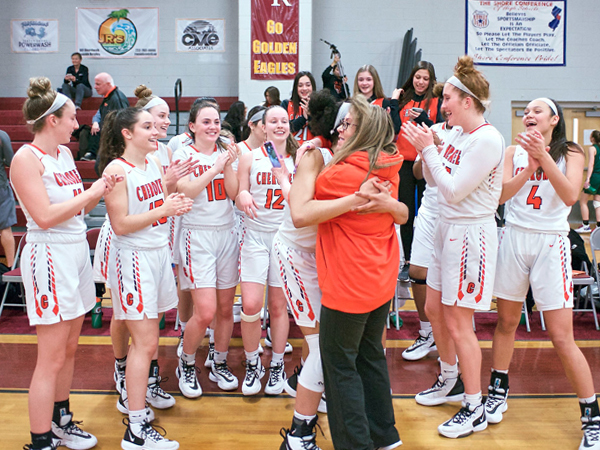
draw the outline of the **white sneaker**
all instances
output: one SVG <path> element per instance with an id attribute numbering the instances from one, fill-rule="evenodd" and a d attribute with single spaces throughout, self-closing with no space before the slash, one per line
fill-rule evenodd
<path id="1" fill-rule="evenodd" d="M 182 329 L 181 329 L 176 353 L 178 358 L 181 358 L 182 352 L 183 354 L 183 349 L 184 333 Z"/>
<path id="2" fill-rule="evenodd" d="M 115 360 L 113 378 L 115 382 L 116 389 L 120 394 L 121 385 L 124 385 L 125 381 L 125 367 L 121 368 L 117 365 L 116 361 Z"/>
<path id="3" fill-rule="evenodd" d="M 384 447 L 377 447 L 376 450 L 392 450 L 396 448 L 401 446 L 403 444 L 401 440 L 400 440 L 395 443 Z"/>
<path id="4" fill-rule="evenodd" d="M 264 342 L 266 347 L 272 348 L 272 343 L 271 338 L 270 327 L 268 327 L 267 330 L 267 334 L 265 338 L 264 337 Z M 293 352 L 293 346 L 288 342 L 286 342 L 286 344 L 284 352 L 285 354 L 289 354 Z"/>
<path id="5" fill-rule="evenodd" d="M 493 389 L 490 385 L 490 389 L 488 391 L 488 395 L 485 402 L 485 407 L 486 415 L 488 423 L 495 424 L 500 423 L 503 417 L 503 413 L 507 411 L 507 393 L 498 392 L 500 391 L 497 389 Z"/>
<path id="6" fill-rule="evenodd" d="M 160 385 L 161 382 L 166 381 L 166 379 L 164 380 L 160 377 L 149 377 L 147 390 L 146 397 L 146 401 L 153 407 L 159 409 L 167 409 L 175 405 L 176 402 L 174 397 L 168 393 L 163 390 Z"/>
<path id="7" fill-rule="evenodd" d="M 282 360 L 280 363 L 275 363 L 271 362 L 269 379 L 265 387 L 265 394 L 270 395 L 277 395 L 281 394 L 284 388 L 286 377 L 284 363 Z"/>
<path id="8" fill-rule="evenodd" d="M 259 357 L 257 361 L 254 365 L 248 359 L 244 362 L 246 369 L 246 373 L 242 387 L 242 393 L 247 396 L 252 395 L 259 393 L 262 387 L 260 379 L 261 380 L 265 373 L 265 370 L 261 362 Z"/>
<path id="9" fill-rule="evenodd" d="M 472 407 L 467 403 L 463 402 L 462 408 L 449 420 L 445 422 L 438 427 L 438 431 L 440 435 L 450 438 L 460 438 L 465 437 L 475 432 L 483 430 L 487 428 L 487 423 L 484 404 L 482 404 Z"/>
<path id="10" fill-rule="evenodd" d="M 438 378 L 431 388 L 416 394 L 415 399 L 418 404 L 426 406 L 433 406 L 442 404 L 451 401 L 461 401 L 464 397 L 464 386 L 459 373 L 458 378 L 449 378 L 445 380 L 443 379 L 442 375 L 438 375 Z"/>
<path id="11" fill-rule="evenodd" d="M 581 418 L 582 423 L 583 437 L 580 445 L 579 450 L 600 450 L 600 417 L 587 418 L 586 416 Z"/>
<path id="12" fill-rule="evenodd" d="M 585 225 L 585 224 L 575 230 L 576 232 L 581 234 L 582 233 L 591 233 L 591 229 L 590 225 Z"/>
<path id="13" fill-rule="evenodd" d="M 327 414 L 327 406 L 325 393 L 323 392 L 320 402 L 318 406 L 317 411 L 320 413 Z"/>
<path id="14" fill-rule="evenodd" d="M 121 390 L 120 393 L 119 398 L 116 405 L 118 410 L 125 415 L 129 414 L 128 403 L 128 397 L 124 381 L 121 386 Z M 155 414 L 153 410 L 146 404 L 145 408 L 146 410 L 146 420 L 151 423 L 155 418 Z"/>
<path id="15" fill-rule="evenodd" d="M 428 332 L 423 330 L 419 330 L 419 335 L 413 344 L 403 351 L 402 354 L 403 359 L 410 361 L 415 361 L 421 359 L 427 355 L 431 352 L 437 350 L 434 340 L 432 331 Z"/>
<path id="16" fill-rule="evenodd" d="M 214 382 L 216 382 L 221 390 L 227 391 L 236 390 L 239 384 L 237 377 L 233 375 L 225 360 L 223 363 L 217 363 L 213 361 L 212 367 L 209 373 L 209 379 Z"/>
<path id="17" fill-rule="evenodd" d="M 156 429 L 146 421 L 141 424 L 135 424 L 127 423 L 127 428 L 124 437 L 121 442 L 122 449 L 127 450 L 175 450 L 179 449 L 179 443 L 176 441 L 167 439 Z"/>
<path id="18" fill-rule="evenodd" d="M 94 447 L 98 442 L 96 437 L 82 430 L 78 426 L 81 422 L 72 420 L 72 414 L 68 414 L 61 417 L 59 425 L 52 421 L 53 443 L 57 446 L 66 446 L 71 449 L 78 450 L 85 450 Z"/>
<path id="19" fill-rule="evenodd" d="M 214 360 L 214 356 L 215 344 L 213 343 L 209 343 L 209 348 L 208 352 L 204 365 L 207 369 L 212 367 L 212 363 Z"/>
<path id="20" fill-rule="evenodd" d="M 179 388 L 182 394 L 187 398 L 199 398 L 202 394 L 202 389 L 198 381 L 197 374 L 200 370 L 193 364 L 188 365 L 188 364 L 180 358 L 179 363 L 176 369 L 176 375 L 179 380 Z"/>

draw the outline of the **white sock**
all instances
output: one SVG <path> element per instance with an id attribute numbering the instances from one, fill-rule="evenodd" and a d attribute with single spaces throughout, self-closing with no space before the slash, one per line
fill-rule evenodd
<path id="1" fill-rule="evenodd" d="M 214 343 L 214 330 L 212 328 L 208 328 L 207 330 L 209 338 L 209 343 L 215 344 Z"/>
<path id="2" fill-rule="evenodd" d="M 473 410 L 475 406 L 476 407 L 482 404 L 482 394 L 480 390 L 478 393 L 474 394 L 467 394 L 465 393 L 464 397 L 464 401 L 469 404 L 472 408 L 470 409 Z"/>
<path id="3" fill-rule="evenodd" d="M 596 396 L 594 393 L 594 395 L 588 398 L 579 398 L 579 402 L 583 404 L 587 404 L 594 403 L 596 400 Z"/>
<path id="4" fill-rule="evenodd" d="M 494 372 L 505 374 L 508 374 L 508 370 L 499 370 L 492 368 L 491 367 L 491 371 Z"/>
<path id="5" fill-rule="evenodd" d="M 432 327 L 430 322 L 428 322 L 420 321 L 420 329 L 425 332 L 429 333 L 432 331 Z"/>
<path id="6" fill-rule="evenodd" d="M 444 362 L 445 361 L 440 361 L 441 373 L 442 377 L 444 380 L 450 378 L 457 378 L 458 376 L 458 366 L 456 362 L 452 365 Z"/>
<path id="7" fill-rule="evenodd" d="M 259 358 L 259 354 L 258 347 L 256 350 L 251 352 L 245 351 L 246 360 L 250 361 L 251 363 L 255 363 Z"/>
<path id="8" fill-rule="evenodd" d="M 228 351 L 222 352 L 215 350 L 214 353 L 214 362 L 217 363 L 222 363 L 226 362 Z"/>
<path id="9" fill-rule="evenodd" d="M 283 362 L 284 353 L 279 353 L 273 352 L 272 355 L 271 365 L 277 364 Z"/>
<path id="10" fill-rule="evenodd" d="M 296 411 L 294 411 L 294 417 L 300 420 L 302 420 L 306 422 L 306 424 L 309 424 L 311 420 L 313 420 L 316 416 L 316 414 L 310 416 L 301 414 Z"/>
<path id="11" fill-rule="evenodd" d="M 136 411 L 129 410 L 129 420 L 131 424 L 138 424 L 143 422 L 146 418 L 146 411 L 147 410 L 143 409 L 142 410 Z"/>
<path id="12" fill-rule="evenodd" d="M 184 352 L 183 351 L 181 358 L 187 365 L 193 365 L 195 362 L 195 353 L 193 354 L 187 354 Z"/>
<path id="13" fill-rule="evenodd" d="M 187 324 L 187 322 L 180 321 L 180 325 L 182 333 L 184 332 Z"/>

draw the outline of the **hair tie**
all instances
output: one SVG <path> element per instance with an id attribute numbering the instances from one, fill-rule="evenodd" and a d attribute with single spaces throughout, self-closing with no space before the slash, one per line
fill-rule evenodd
<path id="1" fill-rule="evenodd" d="M 148 103 L 142 107 L 142 109 L 147 111 L 155 106 L 164 105 L 168 106 L 167 102 L 163 99 L 159 97 L 155 96 Z"/>
<path id="2" fill-rule="evenodd" d="M 541 101 L 547 104 L 550 108 L 553 111 L 554 115 L 558 115 L 558 109 L 556 105 L 553 101 L 548 98 L 544 97 L 542 97 L 534 100 L 532 101 Z"/>
<path id="3" fill-rule="evenodd" d="M 255 123 L 261 120 L 262 120 L 263 117 L 265 113 L 266 109 L 262 109 L 254 114 L 248 121 L 249 122 Z"/>
<path id="4" fill-rule="evenodd" d="M 482 100 L 477 96 L 466 86 L 461 82 L 459 78 L 453 75 L 453 76 L 449 78 L 446 82 L 450 84 L 471 96 L 479 101 L 486 110 L 488 109 L 491 102 L 488 100 Z"/>
<path id="5" fill-rule="evenodd" d="M 69 99 L 68 97 L 61 93 L 57 93 L 57 94 L 51 106 L 41 115 L 36 119 L 32 120 L 28 120 L 25 122 L 29 125 L 33 125 L 38 121 L 46 116 L 55 112 L 61 108 Z"/>

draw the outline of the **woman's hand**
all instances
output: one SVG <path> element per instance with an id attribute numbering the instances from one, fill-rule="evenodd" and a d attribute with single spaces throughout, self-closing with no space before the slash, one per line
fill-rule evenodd
<path id="1" fill-rule="evenodd" d="M 432 131 L 425 125 L 417 125 L 413 122 L 408 122 L 402 126 L 402 132 L 411 145 L 413 145 L 417 151 L 417 152 L 421 153 L 423 149 L 429 146 L 434 145 L 434 140 Z"/>
<path id="2" fill-rule="evenodd" d="M 280 163 L 281 167 L 272 167 L 271 171 L 276 178 L 280 186 L 286 183 L 286 180 L 289 184 L 289 176 L 290 174 L 287 168 L 283 159 L 280 155 L 277 155 L 278 159 Z"/>
<path id="3" fill-rule="evenodd" d="M 227 148 L 227 153 L 229 157 L 229 159 L 225 165 L 230 166 L 238 157 L 238 148 L 236 144 L 232 143 L 230 143 Z"/>
<path id="4" fill-rule="evenodd" d="M 218 155 L 217 159 L 214 164 L 213 167 L 217 172 L 217 174 L 221 173 L 226 165 L 229 163 L 230 159 L 230 153 L 228 149 L 227 151 L 223 152 L 222 152 Z"/>
<path id="5" fill-rule="evenodd" d="M 545 145 L 545 141 L 543 136 L 538 130 L 534 130 L 524 133 L 519 133 L 515 140 L 529 155 L 532 158 L 536 160 L 541 164 L 542 160 L 548 156 L 548 152 L 550 148 Z"/>
<path id="6" fill-rule="evenodd" d="M 199 160 L 194 161 L 191 156 L 186 160 L 180 160 L 172 161 L 165 172 L 165 179 L 168 186 L 171 182 L 176 184 L 178 180 L 191 174 L 200 164 Z"/>
<path id="7" fill-rule="evenodd" d="M 399 100 L 403 93 L 404 93 L 403 89 L 399 88 L 396 89 L 395 88 L 392 94 L 392 99 Z"/>
<path id="8" fill-rule="evenodd" d="M 236 199 L 236 203 L 239 209 L 243 211 L 248 217 L 252 219 L 256 219 L 258 206 L 255 201 L 251 195 L 247 190 L 242 190 L 238 195 Z"/>
<path id="9" fill-rule="evenodd" d="M 302 108 L 304 118 L 308 120 L 308 107 L 309 97 L 305 98 L 300 99 L 300 105 Z"/>
<path id="10" fill-rule="evenodd" d="M 298 166 L 302 157 L 306 151 L 316 149 L 316 146 L 310 141 L 306 141 L 297 149 L 296 154 L 295 163 L 295 167 L 299 167 Z"/>
<path id="11" fill-rule="evenodd" d="M 163 207 L 165 210 L 165 216 L 179 216 L 184 214 L 190 211 L 193 203 L 193 200 L 187 197 L 181 193 L 175 193 L 168 196 L 165 200 Z"/>

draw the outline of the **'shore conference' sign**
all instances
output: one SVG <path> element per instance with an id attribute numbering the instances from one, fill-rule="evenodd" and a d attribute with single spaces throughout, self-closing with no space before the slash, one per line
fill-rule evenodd
<path id="1" fill-rule="evenodd" d="M 521 65 L 562 66 L 566 64 L 565 54 L 566 26 L 566 0 L 550 1 L 494 1 L 466 0 L 466 53 L 473 57 L 475 63 L 491 65 Z"/>
<path id="2" fill-rule="evenodd" d="M 286 80 L 294 78 L 298 70 L 299 24 L 299 0 L 251 0 L 251 80 Z"/>

